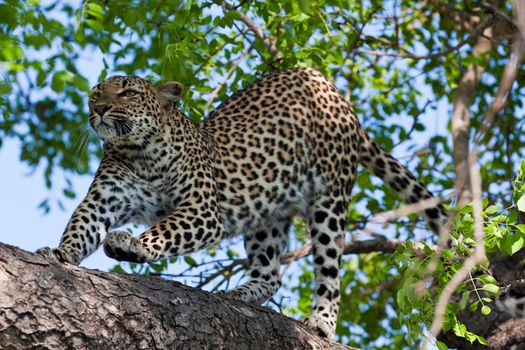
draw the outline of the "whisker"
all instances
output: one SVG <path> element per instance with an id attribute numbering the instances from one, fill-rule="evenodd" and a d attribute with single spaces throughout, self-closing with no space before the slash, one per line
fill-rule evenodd
<path id="1" fill-rule="evenodd" d="M 73 147 L 74 147 L 74 153 L 73 158 L 75 161 L 79 160 L 83 160 L 80 158 L 83 154 L 89 138 L 89 131 L 84 128 L 80 130 L 80 134 L 79 136 L 76 140 Z"/>
<path id="2" fill-rule="evenodd" d="M 123 119 L 113 118 L 115 129 L 118 135 L 121 136 L 125 135 L 130 133 L 132 129 L 132 124 L 129 120 Z"/>

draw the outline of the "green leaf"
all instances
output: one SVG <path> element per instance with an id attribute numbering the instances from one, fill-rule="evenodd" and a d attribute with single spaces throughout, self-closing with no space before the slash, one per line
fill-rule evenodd
<path id="1" fill-rule="evenodd" d="M 517 236 L 517 238 L 516 236 L 511 245 L 510 254 L 512 255 L 519 251 L 520 250 L 525 246 L 525 238 L 521 235 Z"/>
<path id="2" fill-rule="evenodd" d="M 484 284 L 496 284 L 497 282 L 497 280 L 492 276 L 488 274 L 484 274 L 478 277 L 481 283 L 482 282 Z"/>
<path id="3" fill-rule="evenodd" d="M 524 212 L 525 212 L 525 196 L 521 196 L 518 200 L 516 204 L 519 211 Z"/>
<path id="4" fill-rule="evenodd" d="M 68 189 L 64 189 L 63 192 L 66 197 L 71 198 L 75 198 L 75 193 L 72 191 Z"/>
<path id="5" fill-rule="evenodd" d="M 520 232 L 525 234 L 525 224 L 520 224 L 516 225 L 516 227 Z"/>
<path id="6" fill-rule="evenodd" d="M 89 27 L 90 27 L 96 31 L 103 31 L 104 29 L 104 27 L 101 22 L 95 20 L 89 19 L 88 18 L 85 22 L 87 23 Z"/>
<path id="7" fill-rule="evenodd" d="M 490 314 L 491 310 L 491 308 L 489 306 L 485 305 L 483 305 L 481 309 L 482 314 L 486 315 Z"/>
<path id="8" fill-rule="evenodd" d="M 54 91 L 59 93 L 63 91 L 64 89 L 64 81 L 63 81 L 61 73 L 55 73 L 52 78 L 51 87 Z"/>
<path id="9" fill-rule="evenodd" d="M 486 208 L 485 211 L 486 214 L 491 215 L 495 213 L 499 210 L 500 206 L 499 204 L 494 204 L 496 205 L 492 205 Z"/>
<path id="10" fill-rule="evenodd" d="M 120 266 L 122 265 L 115 265 L 110 271 L 110 272 L 125 273 L 124 269 Z"/>
<path id="11" fill-rule="evenodd" d="M 439 350 L 447 350 L 449 349 L 447 345 L 440 341 L 438 341 L 437 340 L 436 345 Z"/>
<path id="12" fill-rule="evenodd" d="M 487 346 L 489 345 L 487 341 L 484 337 L 480 336 L 478 336 L 477 339 L 478 342 L 483 345 Z"/>
<path id="13" fill-rule="evenodd" d="M 87 79 L 79 75 L 75 75 L 73 78 L 73 82 L 79 90 L 86 92 L 90 90 L 90 88 Z"/>
<path id="14" fill-rule="evenodd" d="M 8 94 L 12 91 L 12 87 L 10 85 L 0 82 L 0 94 L 4 95 Z"/>
<path id="15" fill-rule="evenodd" d="M 459 323 L 456 323 L 452 329 L 455 335 L 459 337 L 465 337 L 467 333 L 467 330 L 465 325 L 458 322 Z"/>
<path id="16" fill-rule="evenodd" d="M 198 264 L 197 263 L 191 256 L 187 255 L 185 257 L 184 255 L 184 260 L 190 267 L 194 267 Z"/>
<path id="17" fill-rule="evenodd" d="M 103 17 L 104 10 L 102 6 L 96 3 L 92 2 L 91 2 L 87 4 L 87 8 L 86 9 L 89 14 L 97 18 L 102 19 Z"/>
<path id="18" fill-rule="evenodd" d="M 160 273 L 164 270 L 164 266 L 161 261 L 161 263 L 153 263 L 151 262 L 147 264 L 151 267 L 155 272 Z"/>
<path id="19" fill-rule="evenodd" d="M 404 289 L 400 289 L 397 293 L 397 301 L 398 305 L 401 310 L 404 310 L 406 305 L 405 303 L 406 297 L 405 291 Z"/>
<path id="20" fill-rule="evenodd" d="M 288 19 L 295 22 L 301 22 L 309 18 L 310 16 L 303 12 L 299 13 L 298 13 L 292 16 L 289 16 Z"/>
<path id="21" fill-rule="evenodd" d="M 299 8 L 300 8 L 302 12 L 307 13 L 309 12 L 311 4 L 309 0 L 298 0 Z"/>
<path id="22" fill-rule="evenodd" d="M 465 308 L 468 301 L 468 299 L 470 295 L 471 291 L 467 290 L 468 291 L 463 292 L 459 304 L 460 308 L 463 309 Z"/>
<path id="23" fill-rule="evenodd" d="M 486 284 L 482 286 L 482 289 L 490 293 L 495 295 L 499 294 L 500 290 L 500 289 L 497 285 L 493 284 Z"/>

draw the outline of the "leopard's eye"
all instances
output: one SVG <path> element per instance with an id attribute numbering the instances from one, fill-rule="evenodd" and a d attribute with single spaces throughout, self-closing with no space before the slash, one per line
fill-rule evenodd
<path id="1" fill-rule="evenodd" d="M 137 95 L 138 93 L 137 91 L 133 90 L 127 90 L 123 92 L 120 95 L 124 97 L 132 97 Z"/>
<path id="2" fill-rule="evenodd" d="M 95 100 L 99 98 L 100 97 L 100 93 L 98 92 L 91 92 L 89 96 L 90 100 Z"/>

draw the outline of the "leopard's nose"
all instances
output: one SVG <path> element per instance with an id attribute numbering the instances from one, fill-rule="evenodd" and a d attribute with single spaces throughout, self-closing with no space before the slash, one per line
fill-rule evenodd
<path id="1" fill-rule="evenodd" d="M 98 104 L 94 106 L 94 111 L 101 117 L 108 111 L 110 110 L 112 106 L 107 104 Z"/>

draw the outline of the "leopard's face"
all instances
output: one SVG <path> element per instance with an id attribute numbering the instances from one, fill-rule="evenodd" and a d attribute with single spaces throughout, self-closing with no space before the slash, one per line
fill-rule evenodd
<path id="1" fill-rule="evenodd" d="M 92 127 L 105 142 L 116 143 L 120 142 L 133 143 L 142 143 L 145 139 L 161 132 L 162 118 L 165 109 L 180 98 L 182 87 L 179 83 L 172 82 L 156 86 L 141 78 L 132 76 L 113 76 L 93 87 L 90 94 L 89 105 L 90 114 L 89 122 Z"/>

